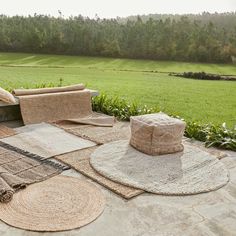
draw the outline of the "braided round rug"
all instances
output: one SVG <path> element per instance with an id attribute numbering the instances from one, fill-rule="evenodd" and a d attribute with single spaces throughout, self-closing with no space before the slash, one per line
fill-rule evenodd
<path id="1" fill-rule="evenodd" d="M 95 220 L 103 211 L 105 203 L 105 200 L 100 190 L 94 185 L 86 181 L 79 180 L 76 178 L 65 176 L 57 176 L 45 181 L 31 185 L 24 190 L 15 194 L 13 200 L 6 204 L 0 204 L 0 219 L 9 225 L 26 230 L 39 231 L 60 231 L 69 230 L 81 227 Z"/>
<path id="2" fill-rule="evenodd" d="M 118 141 L 105 144 L 96 149 L 94 153 L 91 156 L 90 163 L 95 170 L 106 177 L 125 185 L 141 189 L 152 193 L 170 195 L 185 195 L 194 194 L 211 191 L 219 188 L 225 185 L 229 179 L 227 170 L 222 163 L 217 160 L 214 156 L 192 145 L 184 145 L 184 151 L 179 153 L 156 156 L 151 156 L 138 151 L 129 145 L 129 141 L 125 140 Z"/>

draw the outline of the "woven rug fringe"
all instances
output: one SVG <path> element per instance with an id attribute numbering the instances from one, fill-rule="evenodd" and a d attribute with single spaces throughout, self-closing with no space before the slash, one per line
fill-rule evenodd
<path id="1" fill-rule="evenodd" d="M 62 170 L 62 171 L 70 169 L 70 167 L 66 165 L 58 163 L 56 163 L 51 160 L 47 160 L 43 157 L 40 156 L 18 148 L 0 141 L 0 147 L 2 147 L 15 152 L 26 156 L 32 159 L 39 161 L 40 163 L 44 163 L 48 165 L 52 166 L 58 169 L 58 170 Z"/>

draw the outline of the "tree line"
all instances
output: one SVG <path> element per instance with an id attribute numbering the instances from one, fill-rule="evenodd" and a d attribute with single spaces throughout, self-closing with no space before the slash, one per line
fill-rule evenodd
<path id="1" fill-rule="evenodd" d="M 232 62 L 232 58 L 236 56 L 236 13 L 229 13 L 227 14 L 218 14 L 215 21 L 208 16 L 206 21 L 206 16 L 202 15 L 203 21 L 201 21 L 201 15 L 170 17 L 153 17 L 145 18 L 138 16 L 132 19 L 101 19 L 97 17 L 93 19 L 81 16 L 65 18 L 61 16 L 55 17 L 45 15 L 23 16 L 15 16 L 11 17 L 0 14 L 0 51 L 42 53 L 95 56 L 117 57 L 141 59 L 168 60 L 225 63 Z"/>

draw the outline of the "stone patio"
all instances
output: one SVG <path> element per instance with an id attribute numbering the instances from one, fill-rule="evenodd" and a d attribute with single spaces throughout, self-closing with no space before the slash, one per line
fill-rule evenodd
<path id="1" fill-rule="evenodd" d="M 219 160 L 224 163 L 229 170 L 230 174 L 230 182 L 224 187 L 216 191 L 196 195 L 186 196 L 164 196 L 146 193 L 139 196 L 128 201 L 121 198 L 110 191 L 95 183 L 103 192 L 107 200 L 105 209 L 102 215 L 96 220 L 90 224 L 82 228 L 74 230 L 55 233 L 41 233 L 22 230 L 9 226 L 0 221 L 0 236 L 52 236 L 56 235 L 61 236 L 90 236 L 94 235 L 99 236 L 174 236 L 184 235 L 189 236 L 230 236 L 236 235 L 236 152 L 226 151 L 227 156 Z M 72 170 L 67 170 L 62 174 L 73 176 L 93 182 L 93 181 Z"/>

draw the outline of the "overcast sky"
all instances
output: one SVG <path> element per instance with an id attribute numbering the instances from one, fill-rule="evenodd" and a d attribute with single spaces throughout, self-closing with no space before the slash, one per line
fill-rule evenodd
<path id="1" fill-rule="evenodd" d="M 84 16 L 94 17 L 96 13 L 100 18 L 113 18 L 118 16 L 122 17 L 131 15 L 157 13 L 171 13 L 175 14 L 192 13 L 200 13 L 204 11 L 213 12 L 229 12 L 236 11 L 236 0 L 0 0 L 0 14 L 13 15 L 33 15 L 34 13 L 41 14 L 48 14 L 58 16 L 58 10 L 60 10 L 65 17 L 72 15 L 75 16 L 80 14 Z"/>

